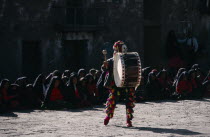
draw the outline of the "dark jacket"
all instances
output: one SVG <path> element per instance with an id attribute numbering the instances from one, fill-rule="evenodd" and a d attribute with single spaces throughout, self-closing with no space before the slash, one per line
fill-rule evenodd
<path id="1" fill-rule="evenodd" d="M 45 81 L 45 79 L 44 75 L 41 74 L 39 75 L 38 76 L 34 82 L 33 84 L 33 88 L 36 94 L 37 98 L 38 98 L 42 101 L 44 101 L 44 96 L 45 90 L 44 92 L 43 86 L 44 86 L 46 90 L 46 87 L 44 83 L 43 82 L 43 78 Z"/>
<path id="2" fill-rule="evenodd" d="M 58 80 L 60 81 L 60 84 L 58 88 L 59 89 L 61 93 L 64 97 L 65 99 L 65 92 L 64 94 L 65 89 L 64 84 L 62 82 L 61 78 L 55 76 L 54 78 L 53 76 L 48 87 L 46 93 L 44 101 L 44 104 L 46 104 L 50 101 L 50 97 L 55 84 L 55 81 Z"/>

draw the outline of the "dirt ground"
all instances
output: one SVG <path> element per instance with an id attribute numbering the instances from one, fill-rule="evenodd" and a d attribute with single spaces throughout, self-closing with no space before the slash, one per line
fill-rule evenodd
<path id="1" fill-rule="evenodd" d="M 0 137 L 9 136 L 51 136 L 70 136 L 74 137 L 79 136 L 132 136 L 130 137 L 139 136 L 147 137 L 151 136 L 210 136 L 210 99 L 204 99 L 200 100 L 193 100 L 171 101 L 148 102 L 140 103 L 136 104 L 133 122 L 133 127 L 127 129 L 125 122 L 125 106 L 122 104 L 117 105 L 114 118 L 110 120 L 109 126 L 103 126 L 103 119 L 105 115 L 103 111 L 105 106 L 97 106 L 93 108 L 70 110 L 55 111 L 47 110 L 30 110 L 18 112 L 3 114 L 0 115 Z"/>

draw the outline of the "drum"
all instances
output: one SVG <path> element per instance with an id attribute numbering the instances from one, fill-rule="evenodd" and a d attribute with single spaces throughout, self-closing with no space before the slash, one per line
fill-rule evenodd
<path id="1" fill-rule="evenodd" d="M 128 52 L 126 53 L 116 53 L 114 56 L 114 64 L 113 66 L 114 80 L 117 87 L 137 87 L 140 85 L 141 75 L 141 63 L 139 55 L 137 52 Z"/>

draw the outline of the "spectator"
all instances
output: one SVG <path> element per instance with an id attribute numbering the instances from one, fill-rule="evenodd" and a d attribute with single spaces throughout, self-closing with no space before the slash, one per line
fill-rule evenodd
<path id="1" fill-rule="evenodd" d="M 67 86 L 67 85 L 69 78 L 67 76 L 63 76 L 62 79 L 63 84 Z"/>
<path id="2" fill-rule="evenodd" d="M 19 85 L 15 84 L 11 84 L 9 88 L 9 95 L 13 97 L 11 101 L 11 105 L 12 103 L 11 108 L 14 109 L 19 109 L 20 107 L 19 92 Z"/>
<path id="3" fill-rule="evenodd" d="M 180 68 L 177 73 L 176 75 L 172 86 L 175 87 L 177 84 L 179 78 L 182 73 L 183 72 L 187 70 L 184 68 Z"/>
<path id="4" fill-rule="evenodd" d="M 26 87 L 28 83 L 28 81 L 27 77 L 21 77 L 17 79 L 15 83 L 15 84 L 19 85 L 19 95 L 20 105 L 23 110 L 28 105 L 27 102 L 26 97 L 27 99 L 27 94 L 28 94 L 26 90 Z"/>
<path id="5" fill-rule="evenodd" d="M 201 95 L 202 94 L 201 89 L 198 88 L 198 84 L 197 81 L 198 83 L 196 75 L 196 71 L 191 69 L 191 70 L 188 71 L 188 79 L 192 86 L 192 90 L 191 95 L 192 98 L 199 98 Z"/>
<path id="6" fill-rule="evenodd" d="M 86 73 L 85 69 L 81 68 L 81 70 L 80 68 L 78 72 L 77 76 L 78 74 L 78 79 L 83 78 L 81 77 L 85 77 Z"/>
<path id="7" fill-rule="evenodd" d="M 70 79 L 67 90 L 67 94 L 69 99 L 73 104 L 75 108 L 79 108 L 83 107 L 84 103 L 83 105 L 84 102 L 83 101 L 82 95 L 79 88 L 78 87 L 78 79 L 77 74 L 73 73 L 72 75 L 71 73 Z"/>
<path id="8" fill-rule="evenodd" d="M 47 90 L 43 106 L 42 107 L 42 108 L 55 109 L 69 108 L 73 107 L 71 106 L 73 105 L 69 103 L 64 100 L 64 97 L 65 93 L 64 95 L 65 88 L 60 78 L 58 77 L 53 77 L 51 80 L 50 84 Z"/>
<path id="9" fill-rule="evenodd" d="M 95 77 L 94 81 L 95 79 L 95 83 L 97 83 L 102 73 L 102 71 L 100 70 L 96 70 Z"/>
<path id="10" fill-rule="evenodd" d="M 84 103 L 84 106 L 88 107 L 92 105 L 91 104 L 89 100 L 88 102 L 88 96 L 87 83 L 86 79 L 84 77 L 80 79 L 79 82 L 78 86 L 82 99 Z"/>
<path id="11" fill-rule="evenodd" d="M 11 93 L 10 86 L 10 81 L 7 79 L 5 79 L 1 81 L 0 90 L 1 98 L 1 102 L 5 110 L 9 110 L 18 108 L 19 104 L 19 102 L 16 95 Z"/>
<path id="12" fill-rule="evenodd" d="M 85 77 L 87 81 L 87 88 L 89 95 L 88 94 L 89 100 L 92 104 L 93 104 L 97 103 L 95 102 L 98 101 L 99 97 L 98 90 L 96 87 L 96 82 L 95 84 L 94 77 L 90 74 L 86 75 Z"/>
<path id="13" fill-rule="evenodd" d="M 172 82 L 171 82 L 167 72 L 165 69 L 164 69 L 160 71 L 157 76 L 158 81 L 161 87 L 161 93 L 163 94 L 163 98 L 166 99 L 170 97 L 172 90 L 171 92 L 171 88 Z"/>
<path id="14" fill-rule="evenodd" d="M 205 79 L 204 78 L 204 82 L 205 82 L 209 80 L 210 80 L 210 71 L 209 71 Z"/>
<path id="15" fill-rule="evenodd" d="M 96 70 L 93 68 L 89 70 L 89 74 L 91 74 L 94 78 L 95 80 Z"/>
<path id="16" fill-rule="evenodd" d="M 106 75 L 106 71 L 102 71 L 102 72 L 99 79 L 98 80 L 96 85 L 99 95 L 101 102 L 102 104 L 102 102 L 106 102 L 107 98 L 109 94 L 109 92 L 107 92 L 106 88 L 104 86 L 104 82 Z"/>
<path id="17" fill-rule="evenodd" d="M 208 80 L 209 81 L 205 81 L 203 84 L 203 89 L 204 97 L 210 97 L 210 81 Z"/>
<path id="18" fill-rule="evenodd" d="M 182 72 L 177 82 L 176 87 L 176 91 L 179 95 L 179 99 L 185 99 L 189 98 L 189 96 L 192 92 L 192 86 L 188 79 L 188 74 L 185 70 L 184 72 Z"/>
<path id="19" fill-rule="evenodd" d="M 65 77 L 69 78 L 71 73 L 70 74 L 70 70 L 65 70 L 62 75 L 62 78 Z"/>
<path id="20" fill-rule="evenodd" d="M 150 72 L 148 75 L 148 80 L 146 84 L 145 90 L 146 96 L 147 99 L 152 100 L 160 99 L 162 96 L 161 92 L 161 88 L 160 84 L 159 84 L 155 73 L 154 72 Z"/>
<path id="21" fill-rule="evenodd" d="M 39 97 L 39 95 L 38 97 L 36 92 L 35 92 L 32 84 L 28 84 L 26 87 L 27 96 L 26 100 L 27 104 L 27 108 L 31 108 L 29 109 L 36 108 L 40 108 L 42 102 L 41 101 Z"/>
<path id="22" fill-rule="evenodd" d="M 46 96 L 46 92 L 47 86 L 46 88 L 45 82 L 46 80 L 44 75 L 42 74 L 38 75 L 38 76 L 34 82 L 33 85 L 34 92 L 36 93 L 37 100 L 38 99 L 43 102 L 44 100 L 45 94 Z"/>

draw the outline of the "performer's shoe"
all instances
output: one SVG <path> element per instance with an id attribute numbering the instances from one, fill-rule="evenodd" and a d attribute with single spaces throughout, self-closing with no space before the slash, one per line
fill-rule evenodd
<path id="1" fill-rule="evenodd" d="M 132 127 L 132 122 L 129 120 L 127 120 L 127 127 Z"/>
<path id="2" fill-rule="evenodd" d="M 108 125 L 110 119 L 111 118 L 107 116 L 104 120 L 104 125 Z"/>

